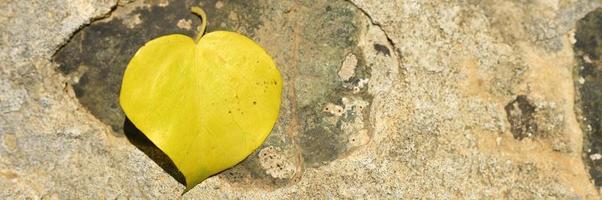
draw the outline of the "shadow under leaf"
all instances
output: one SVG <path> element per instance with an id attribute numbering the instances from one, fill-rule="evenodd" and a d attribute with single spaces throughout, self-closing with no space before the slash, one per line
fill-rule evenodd
<path id="1" fill-rule="evenodd" d="M 163 170 L 169 174 L 181 184 L 186 185 L 185 178 L 183 174 L 179 171 L 171 159 L 153 143 L 126 117 L 124 123 L 123 129 L 124 133 L 129 141 L 131 143 L 144 153 L 163 169 Z"/>

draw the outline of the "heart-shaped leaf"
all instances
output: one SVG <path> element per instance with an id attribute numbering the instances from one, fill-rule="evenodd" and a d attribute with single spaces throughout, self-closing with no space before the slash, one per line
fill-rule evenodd
<path id="1" fill-rule="evenodd" d="M 272 129 L 278 117 L 282 86 L 281 76 L 272 59 L 260 46 L 250 39 L 237 33 L 221 31 L 203 34 L 206 18 L 203 11 L 203 29 L 196 41 L 189 37 L 177 34 L 160 37 L 147 43 L 134 55 L 126 69 L 123 79 L 120 97 L 120 103 L 125 113 L 135 126 L 172 160 L 185 177 L 188 190 L 210 176 L 233 166 L 241 161 L 261 145 Z"/>

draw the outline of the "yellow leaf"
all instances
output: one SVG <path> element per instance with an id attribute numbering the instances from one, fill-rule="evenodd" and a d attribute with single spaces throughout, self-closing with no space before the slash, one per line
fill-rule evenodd
<path id="1" fill-rule="evenodd" d="M 221 31 L 213 32 L 203 35 L 206 17 L 193 8 L 193 12 L 203 15 L 202 31 L 196 41 L 189 37 L 177 34 L 160 37 L 145 44 L 132 58 L 124 74 L 120 97 L 120 103 L 125 113 L 135 126 L 172 160 L 185 177 L 188 190 L 210 176 L 233 166 L 241 161 L 261 145 L 272 129 L 278 117 L 281 98 L 282 82 L 281 76 L 272 59 L 263 48 L 250 39 L 237 33 Z"/>

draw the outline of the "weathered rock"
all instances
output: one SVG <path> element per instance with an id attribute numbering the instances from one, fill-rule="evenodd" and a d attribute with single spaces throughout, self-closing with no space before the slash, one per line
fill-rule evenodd
<path id="1" fill-rule="evenodd" d="M 600 5 L 602 1 L 436 1 L 413 0 L 395 1 L 342 0 L 294 1 L 265 0 L 107 1 L 68 1 L 37 3 L 33 1 L 10 1 L 0 6 L 0 145 L 0 198 L 47 198 L 51 199 L 110 198 L 176 199 L 184 187 L 161 168 L 164 164 L 136 142 L 129 142 L 122 134 L 124 119 L 116 100 L 123 69 L 129 59 L 144 42 L 161 35 L 175 33 L 192 35 L 199 20 L 187 11 L 189 6 L 201 3 L 210 16 L 209 31 L 221 29 L 240 32 L 254 38 L 273 56 L 285 80 L 282 108 L 279 121 L 265 144 L 241 164 L 207 180 L 183 196 L 187 199 L 229 198 L 268 199 L 397 198 L 572 198 L 595 199 L 600 198 L 583 161 L 584 135 L 575 111 L 577 94 L 573 76 L 577 63 L 573 49 L 575 22 Z"/>
<path id="2" fill-rule="evenodd" d="M 583 149 L 585 162 L 590 165 L 589 169 L 591 176 L 594 180 L 597 187 L 602 186 L 602 116 L 602 71 L 600 59 L 600 54 L 602 49 L 599 42 L 602 38 L 600 31 L 602 27 L 602 9 L 599 8 L 582 19 L 578 22 L 575 35 L 576 41 L 575 48 L 576 54 L 576 58 L 579 62 L 577 67 L 575 67 L 575 83 L 578 89 L 579 99 L 577 108 L 577 112 L 581 114 L 580 120 L 582 123 L 582 128 L 586 134 L 586 138 Z"/>

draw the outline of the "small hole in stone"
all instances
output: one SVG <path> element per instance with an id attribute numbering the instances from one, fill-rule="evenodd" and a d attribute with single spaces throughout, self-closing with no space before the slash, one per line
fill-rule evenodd
<path id="1" fill-rule="evenodd" d="M 521 140 L 526 137 L 530 137 L 537 132 L 537 125 L 535 120 L 534 115 L 536 111 L 536 107 L 528 100 L 527 96 L 523 95 L 518 95 L 516 99 L 506 105 L 505 109 L 507 113 L 507 118 L 511 125 L 511 131 L 515 139 Z"/>

